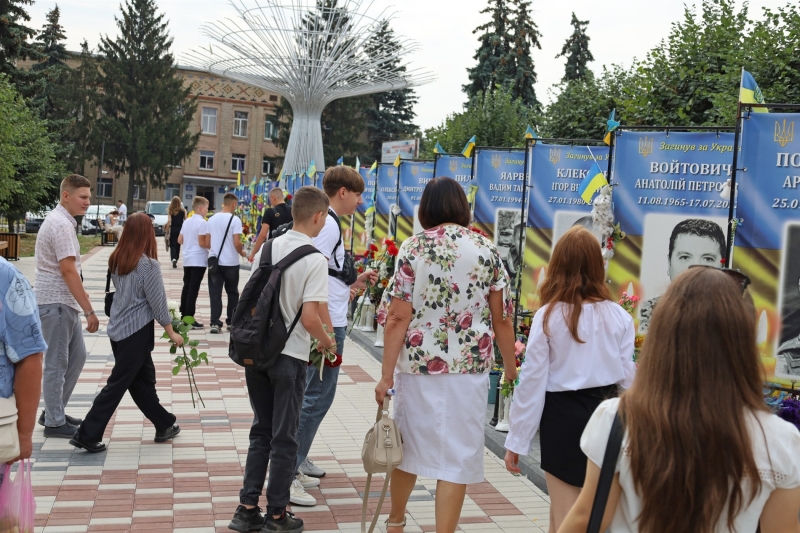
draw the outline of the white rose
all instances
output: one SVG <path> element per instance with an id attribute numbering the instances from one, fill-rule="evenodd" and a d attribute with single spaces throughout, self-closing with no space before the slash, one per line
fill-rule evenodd
<path id="1" fill-rule="evenodd" d="M 176 311 L 178 310 L 180 306 L 179 302 L 175 301 L 168 301 L 168 309 L 171 311 Z"/>

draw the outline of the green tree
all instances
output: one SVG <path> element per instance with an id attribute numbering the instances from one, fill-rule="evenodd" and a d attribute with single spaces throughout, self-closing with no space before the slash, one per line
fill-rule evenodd
<path id="1" fill-rule="evenodd" d="M 8 75 L 10 80 L 14 83 L 20 72 L 16 66 L 17 61 L 24 60 L 29 58 L 38 59 L 39 53 L 35 46 L 29 41 L 37 32 L 23 24 L 31 20 L 24 7 L 34 4 L 33 0 L 1 0 L 0 5 L 0 74 Z"/>
<path id="2" fill-rule="evenodd" d="M 573 33 L 566 41 L 561 52 L 555 58 L 566 57 L 567 59 L 563 81 L 567 81 L 585 79 L 590 73 L 587 66 L 588 63 L 595 60 L 589 49 L 589 37 L 586 33 L 586 27 L 590 21 L 583 21 L 579 20 L 573 11 L 571 22 L 573 29 Z"/>
<path id="3" fill-rule="evenodd" d="M 9 231 L 14 231 L 18 220 L 24 220 L 26 213 L 30 211 L 38 211 L 53 204 L 51 184 L 61 178 L 64 172 L 63 166 L 57 161 L 55 151 L 45 122 L 38 118 L 25 104 L 5 75 L 0 75 L 0 213 L 8 219 Z"/>
<path id="4" fill-rule="evenodd" d="M 100 101 L 102 116 L 99 122 L 103 137 L 106 141 L 106 153 L 116 170 L 129 176 L 127 204 L 133 205 L 134 186 L 148 183 L 153 188 L 161 188 L 174 167 L 193 154 L 200 134 L 191 134 L 189 128 L 196 110 L 196 104 L 189 96 L 190 92 L 176 72 L 174 58 L 170 52 L 172 43 L 163 14 L 157 14 L 155 0 L 127 0 L 121 8 L 121 18 L 114 17 L 120 34 L 116 38 L 102 37 L 99 49 L 102 59 L 100 81 L 103 91 Z"/>
<path id="5" fill-rule="evenodd" d="M 506 84 L 513 70 L 509 53 L 512 39 L 509 33 L 511 29 L 511 13 L 507 4 L 508 0 L 489 0 L 489 5 L 480 12 L 490 15 L 490 20 L 473 30 L 473 34 L 479 34 L 479 47 L 474 57 L 477 62 L 476 66 L 468 69 L 469 83 L 461 87 L 470 100 L 480 94 L 493 91 L 496 86 Z"/>
<path id="6" fill-rule="evenodd" d="M 509 88 L 500 86 L 493 91 L 481 93 L 469 102 L 464 112 L 451 114 L 441 125 L 425 131 L 421 153 L 422 157 L 432 158 L 434 143 L 439 142 L 448 153 L 460 153 L 467 141 L 475 134 L 480 145 L 502 147 L 517 147 L 524 146 L 524 135 L 527 125 L 538 126 L 538 114 L 535 109 L 524 104 L 520 98 L 514 99 Z"/>
<path id="7" fill-rule="evenodd" d="M 512 97 L 521 99 L 524 104 L 530 107 L 538 108 L 540 104 L 536 97 L 534 86 L 537 80 L 531 51 L 533 47 L 541 49 L 540 39 L 541 35 L 531 17 L 531 0 L 511 0 L 513 7 L 511 11 L 511 29 L 513 36 L 509 42 L 508 62 L 507 60 L 509 79 L 503 83 L 510 84 Z"/>
<path id="8" fill-rule="evenodd" d="M 413 89 L 400 90 L 377 93 L 371 96 L 372 105 L 366 109 L 365 114 L 369 147 L 368 160 L 380 160 L 382 142 L 412 137 L 418 134 L 419 129 L 413 122 L 416 115 L 413 109 L 418 100 Z M 378 49 L 394 51 L 400 49 L 400 44 L 388 21 L 384 20 L 380 23 L 381 27 L 375 37 L 375 41 L 367 47 L 367 53 L 371 55 L 374 50 Z M 398 59 L 390 64 L 383 65 L 382 69 L 397 73 L 406 72 L 406 67 Z"/>

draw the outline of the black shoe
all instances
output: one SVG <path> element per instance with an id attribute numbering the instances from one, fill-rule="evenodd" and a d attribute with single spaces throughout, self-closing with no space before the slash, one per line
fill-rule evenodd
<path id="1" fill-rule="evenodd" d="M 243 533 L 246 533 L 250 531 L 260 531 L 264 524 L 264 518 L 260 511 L 262 510 L 257 507 L 250 509 L 245 508 L 243 505 L 239 505 L 236 510 L 232 519 L 228 526 L 229 529 Z"/>
<path id="2" fill-rule="evenodd" d="M 173 268 L 177 268 L 177 260 L 172 260 L 172 266 Z"/>
<path id="3" fill-rule="evenodd" d="M 269 513 L 265 518 L 262 532 L 300 533 L 304 531 L 303 519 L 295 518 L 293 513 L 286 511 L 280 519 L 273 518 Z"/>
<path id="4" fill-rule="evenodd" d="M 164 430 L 157 430 L 155 435 L 154 442 L 158 443 L 162 443 L 167 441 L 178 435 L 181 431 L 179 425 L 175 424 L 170 427 Z"/>
<path id="5" fill-rule="evenodd" d="M 75 418 L 65 414 L 65 419 L 67 423 L 77 426 L 81 424 L 83 420 L 79 418 Z M 38 424 L 41 426 L 45 426 L 45 412 L 43 409 L 38 420 Z"/>
<path id="6" fill-rule="evenodd" d="M 67 423 L 60 426 L 54 427 L 45 426 L 44 433 L 45 438 L 61 438 L 70 439 L 74 436 L 78 429 L 78 426 Z"/>
<path id="7" fill-rule="evenodd" d="M 74 447 L 83 449 L 90 453 L 97 453 L 106 451 L 107 447 L 105 443 L 99 442 L 94 443 L 84 442 L 78 439 L 77 434 L 70 439 L 69 444 L 73 445 Z"/>
<path id="8" fill-rule="evenodd" d="M 192 329 L 195 330 L 199 330 L 204 329 L 204 325 L 202 323 L 195 321 L 192 325 Z"/>

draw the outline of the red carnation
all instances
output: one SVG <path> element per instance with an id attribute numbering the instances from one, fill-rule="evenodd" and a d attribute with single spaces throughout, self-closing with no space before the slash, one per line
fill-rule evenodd
<path id="1" fill-rule="evenodd" d="M 720 263 L 724 265 L 725 263 L 726 265 L 726 258 L 722 258 L 720 261 Z"/>
<path id="2" fill-rule="evenodd" d="M 387 252 L 390 256 L 395 257 L 399 254 L 399 249 L 393 244 L 395 243 L 390 243 L 387 247 Z"/>

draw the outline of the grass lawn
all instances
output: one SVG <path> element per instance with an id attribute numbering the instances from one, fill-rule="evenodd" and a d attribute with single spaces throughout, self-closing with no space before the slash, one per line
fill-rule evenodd
<path id="1" fill-rule="evenodd" d="M 33 257 L 34 255 L 37 234 L 20 234 L 20 257 Z M 80 246 L 80 251 L 82 255 L 87 253 L 95 247 L 100 245 L 100 235 L 78 235 L 78 239 Z"/>

